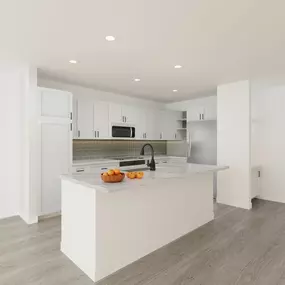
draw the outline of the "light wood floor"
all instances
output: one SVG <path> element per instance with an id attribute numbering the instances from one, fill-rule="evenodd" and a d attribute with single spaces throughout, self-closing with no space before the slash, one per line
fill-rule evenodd
<path id="1" fill-rule="evenodd" d="M 101 285 L 175 285 L 234 285 L 238 284 L 279 285 L 285 284 L 285 205 L 277 203 L 256 200 L 252 212 L 221 205 L 215 205 L 216 220 L 145 257 L 97 284 Z M 18 218 L 12 218 L 0 221 L 0 285 L 87 285 L 95 284 L 59 251 L 60 239 L 60 221 L 58 217 L 46 220 L 37 225 L 27 226 Z"/>

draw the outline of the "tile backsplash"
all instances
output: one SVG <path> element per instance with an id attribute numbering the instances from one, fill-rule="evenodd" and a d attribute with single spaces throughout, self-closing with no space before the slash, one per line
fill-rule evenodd
<path id="1" fill-rule="evenodd" d="M 129 140 L 73 140 L 73 160 L 83 160 L 121 156 L 139 156 L 142 146 L 149 141 Z M 167 142 L 159 140 L 160 141 L 152 141 L 150 142 L 154 148 L 155 154 L 158 155 L 163 155 L 167 153 Z M 150 154 L 150 150 L 147 146 L 145 149 L 145 154 Z"/>

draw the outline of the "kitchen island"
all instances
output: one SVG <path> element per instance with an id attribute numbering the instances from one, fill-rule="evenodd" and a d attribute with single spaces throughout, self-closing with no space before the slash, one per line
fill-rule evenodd
<path id="1" fill-rule="evenodd" d="M 70 175 L 62 176 L 62 228 L 61 251 L 95 282 L 109 275 L 144 256 L 207 223 L 214 219 L 213 206 L 213 173 L 228 168 L 218 166 L 200 165 L 183 163 L 179 165 L 158 166 L 156 171 L 146 171 L 143 179 L 131 180 L 127 178 L 121 183 L 111 184 L 105 184 L 97 175 Z"/>

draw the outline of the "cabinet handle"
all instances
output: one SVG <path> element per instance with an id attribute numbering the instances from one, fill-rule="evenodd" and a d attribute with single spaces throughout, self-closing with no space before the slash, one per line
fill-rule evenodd
<path id="1" fill-rule="evenodd" d="M 199 114 L 199 120 L 201 120 L 201 114 Z"/>
<path id="2" fill-rule="evenodd" d="M 160 133 L 160 139 L 162 139 L 162 133 Z"/>
<path id="3" fill-rule="evenodd" d="M 175 140 L 177 136 L 175 132 Z"/>
<path id="4" fill-rule="evenodd" d="M 147 133 L 145 133 L 145 138 L 147 138 Z"/>
<path id="5" fill-rule="evenodd" d="M 76 172 L 84 172 L 84 171 L 83 167 L 82 169 L 76 169 Z"/>
<path id="6" fill-rule="evenodd" d="M 72 112 L 70 112 L 70 117 L 71 121 L 73 117 L 72 115 Z"/>
<path id="7" fill-rule="evenodd" d="M 80 130 L 78 130 L 78 137 L 80 137 Z"/>
<path id="8" fill-rule="evenodd" d="M 124 116 L 122 116 L 122 122 L 124 122 Z"/>
<path id="9" fill-rule="evenodd" d="M 204 114 L 202 114 L 202 120 L 204 120 Z"/>
<path id="10" fill-rule="evenodd" d="M 127 117 L 125 115 L 125 122 L 127 122 Z"/>
<path id="11" fill-rule="evenodd" d="M 97 137 L 99 138 L 100 137 L 99 132 L 98 130 L 97 132 Z"/>
<path id="12" fill-rule="evenodd" d="M 97 134 L 95 130 L 94 133 L 96 139 Z"/>
<path id="13" fill-rule="evenodd" d="M 70 123 L 70 129 L 72 132 L 72 123 Z"/>

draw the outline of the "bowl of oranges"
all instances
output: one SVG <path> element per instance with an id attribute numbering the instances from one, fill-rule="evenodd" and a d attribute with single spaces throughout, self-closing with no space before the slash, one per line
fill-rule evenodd
<path id="1" fill-rule="evenodd" d="M 117 183 L 122 182 L 125 177 L 125 173 L 123 173 L 119 170 L 121 169 L 109 169 L 107 172 L 101 173 L 101 178 L 104 182 L 109 183 Z"/>
<path id="2" fill-rule="evenodd" d="M 142 179 L 144 175 L 144 172 L 127 172 L 126 175 L 128 178 L 133 179 Z"/>

